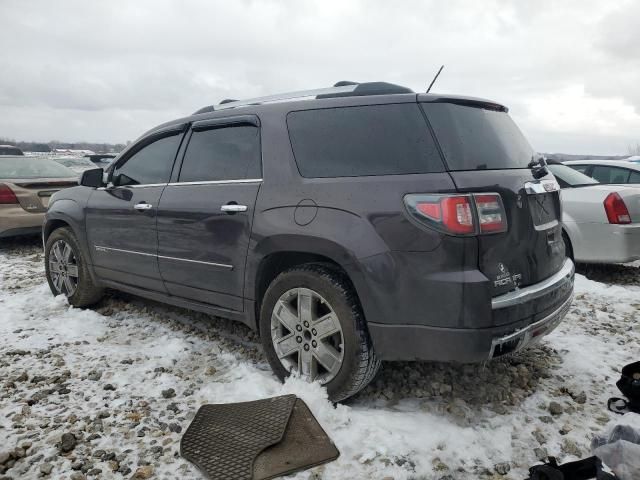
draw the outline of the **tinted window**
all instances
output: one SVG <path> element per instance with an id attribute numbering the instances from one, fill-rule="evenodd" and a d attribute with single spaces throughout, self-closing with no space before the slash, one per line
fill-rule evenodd
<path id="1" fill-rule="evenodd" d="M 602 183 L 608 184 L 615 183 L 619 184 L 622 183 L 627 183 L 628 181 L 630 171 L 623 168 L 603 166 L 594 166 L 591 176 L 595 179 Z"/>
<path id="2" fill-rule="evenodd" d="M 127 185 L 150 184 L 166 183 L 169 181 L 174 160 L 183 134 L 179 133 L 168 137 L 164 137 L 144 147 L 126 160 L 125 163 L 117 167 L 113 173 L 113 183 L 116 185 Z"/>
<path id="3" fill-rule="evenodd" d="M 338 177 L 439 172 L 444 170 L 439 154 L 419 108 L 416 104 L 394 104 L 360 107 L 351 107 L 291 112 L 286 119 L 295 158 L 302 177 Z"/>
<path id="4" fill-rule="evenodd" d="M 572 168 L 582 173 L 586 173 L 586 172 L 589 167 L 588 165 L 575 165 L 571 164 L 573 165 L 568 165 Z"/>
<path id="5" fill-rule="evenodd" d="M 261 161 L 259 132 L 258 128 L 251 126 L 234 126 L 193 132 L 186 151 L 179 178 L 180 182 L 231 180 L 261 178 Z"/>
<path id="6" fill-rule="evenodd" d="M 422 105 L 434 129 L 437 138 L 443 150 L 448 167 L 453 170 L 503 169 L 526 168 L 535 153 L 508 113 L 481 108 L 444 103 L 426 103 Z"/>
<path id="7" fill-rule="evenodd" d="M 585 185 L 597 184 L 598 182 L 592 178 L 568 166 L 559 164 L 549 164 L 548 167 L 551 172 L 555 176 L 562 188 L 569 187 L 573 187 Z"/>
<path id="8" fill-rule="evenodd" d="M 17 157 L 8 157 L 0 158 L 0 179 L 17 179 L 40 178 L 60 178 L 77 177 L 78 175 L 66 167 L 48 159 L 45 159 L 21 156 Z"/>
<path id="9" fill-rule="evenodd" d="M 640 172 L 632 172 L 630 175 L 629 182 L 627 183 L 636 184 L 640 184 Z"/>

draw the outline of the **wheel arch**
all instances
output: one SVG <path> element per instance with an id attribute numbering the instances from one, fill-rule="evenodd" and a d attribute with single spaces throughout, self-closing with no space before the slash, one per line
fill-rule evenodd
<path id="1" fill-rule="evenodd" d="M 259 326 L 259 315 L 264 294 L 271 283 L 280 273 L 295 266 L 310 263 L 320 263 L 327 264 L 342 272 L 353 288 L 360 302 L 365 294 L 366 284 L 360 280 L 361 276 L 357 260 L 354 255 L 339 245 L 327 240 L 314 237 L 285 235 L 286 238 L 271 238 L 267 240 L 255 250 L 253 263 L 248 266 L 245 279 L 245 296 L 254 300 L 257 330 Z"/>

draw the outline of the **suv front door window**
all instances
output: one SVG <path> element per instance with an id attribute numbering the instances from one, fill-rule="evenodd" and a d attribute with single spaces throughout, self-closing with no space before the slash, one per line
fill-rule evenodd
<path id="1" fill-rule="evenodd" d="M 102 278 L 136 286 L 150 290 L 165 291 L 158 269 L 156 220 L 158 203 L 163 190 L 168 182 L 183 134 L 181 130 L 166 133 L 142 140 L 120 159 L 111 171 L 109 187 L 95 190 L 89 199 L 86 218 L 88 242 L 96 271 Z"/>
<path id="2" fill-rule="evenodd" d="M 255 202 L 262 177 L 260 138 L 257 118 L 250 116 L 194 125 L 178 173 L 164 191 L 160 200 L 158 216 L 159 266 L 161 275 L 170 294 L 238 311 L 243 311 L 244 271 Z"/>

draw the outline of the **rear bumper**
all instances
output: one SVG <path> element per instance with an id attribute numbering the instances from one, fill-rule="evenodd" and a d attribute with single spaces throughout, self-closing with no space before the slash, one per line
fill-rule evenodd
<path id="1" fill-rule="evenodd" d="M 577 262 L 592 263 L 623 263 L 630 262 L 640 259 L 640 223 L 625 225 L 603 224 L 579 224 L 567 225 L 574 234 L 572 239 L 575 259 Z"/>
<path id="2" fill-rule="evenodd" d="M 369 324 L 369 328 L 378 356 L 384 360 L 414 360 L 447 361 L 465 363 L 480 362 L 520 350 L 534 343 L 557 327 L 567 313 L 573 298 L 574 265 L 568 258 L 561 270 L 545 281 L 494 298 L 491 303 L 494 316 L 505 320 L 505 312 L 514 319 L 521 319 L 503 325 L 487 328 L 448 328 L 419 325 L 405 325 Z M 523 310 L 531 313 L 524 319 L 518 316 Z"/>
<path id="3" fill-rule="evenodd" d="M 43 223 L 44 213 L 31 213 L 26 211 L 19 205 L 0 205 L 0 238 L 10 237 L 20 235 L 35 234 L 40 232 Z"/>

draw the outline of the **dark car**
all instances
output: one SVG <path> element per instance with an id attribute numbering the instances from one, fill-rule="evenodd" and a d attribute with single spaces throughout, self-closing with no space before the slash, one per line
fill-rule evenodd
<path id="1" fill-rule="evenodd" d="M 85 306 L 98 301 L 106 287 L 244 322 L 259 332 L 270 364 L 280 379 L 293 372 L 326 385 L 331 399 L 342 400 L 361 390 L 375 375 L 381 360 L 424 360 L 480 362 L 519 350 L 558 326 L 572 300 L 574 267 L 565 254 L 560 222 L 561 208 L 557 182 L 541 163 L 502 105 L 474 98 L 417 93 L 380 81 L 221 104 L 154 128 L 124 150 L 104 174 L 100 169 L 84 172 L 80 186 L 54 195 L 44 227 L 47 277 L 53 293 L 66 295 L 72 305 Z"/>
<path id="2" fill-rule="evenodd" d="M 24 155 L 23 151 L 19 148 L 15 146 L 11 145 L 0 145 L 0 156 L 24 156 Z"/>

